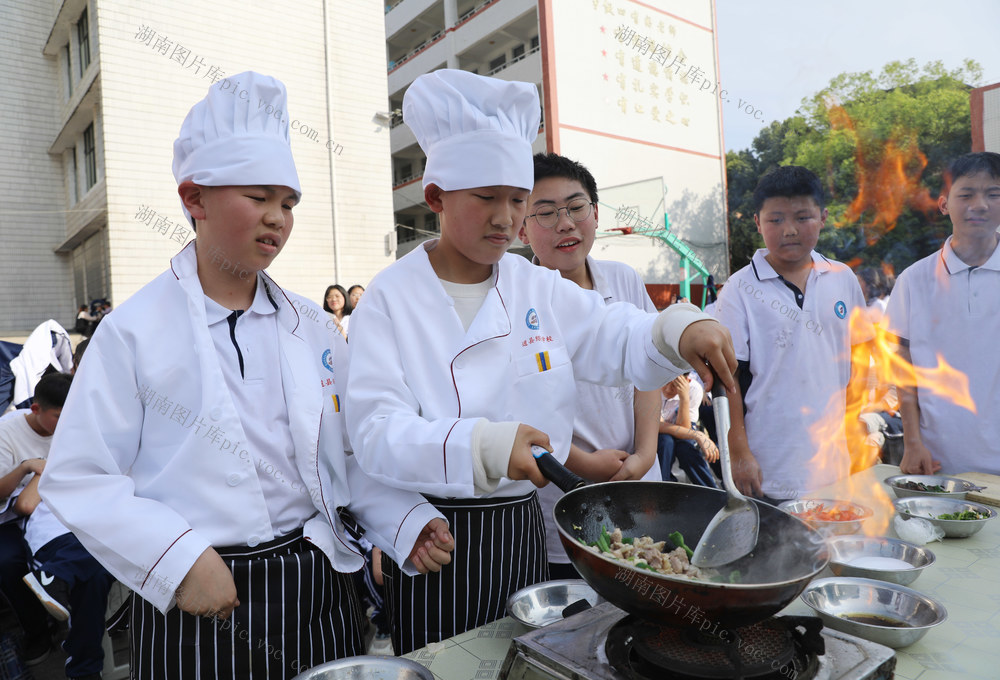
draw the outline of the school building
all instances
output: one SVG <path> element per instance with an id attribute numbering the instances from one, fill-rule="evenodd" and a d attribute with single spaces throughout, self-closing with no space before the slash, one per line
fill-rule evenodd
<path id="1" fill-rule="evenodd" d="M 672 233 L 721 280 L 728 276 L 728 234 L 726 218 L 722 107 L 729 95 L 719 84 L 715 3 L 711 0 L 403 0 L 385 5 L 389 107 L 393 113 L 391 135 L 393 198 L 398 256 L 438 233 L 437 219 L 423 201 L 421 180 L 425 158 L 401 115 L 403 96 L 416 76 L 442 68 L 458 68 L 494 77 L 536 83 L 544 112 L 535 151 L 554 151 L 582 162 L 592 170 L 599 186 L 601 232 L 592 253 L 596 258 L 623 260 L 637 269 L 647 283 L 677 283 L 683 275 L 679 255 L 662 241 L 636 233 L 663 225 L 664 211 L 668 214 Z"/>
<path id="2" fill-rule="evenodd" d="M 1000 153 L 1000 83 L 994 83 L 970 90 L 970 106 L 972 141 L 972 151 L 977 152 L 988 151 Z"/>
<path id="3" fill-rule="evenodd" d="M 241 71 L 254 70 L 280 78 L 288 88 L 292 143 L 304 196 L 295 213 L 294 235 L 270 271 L 283 286 L 318 300 L 329 283 L 364 283 L 393 259 L 386 246 L 393 225 L 384 43 L 384 7 L 373 1 L 302 0 L 286 7 L 255 5 L 229 0 L 210 3 L 176 0 L 153 3 L 129 0 L 51 0 L 47 2 L 7 2 L 0 14 L 0 62 L 5 64 L 0 110 L 0 184 L 5 195 L 0 210 L 0 231 L 4 244 L 0 274 L 0 336 L 23 333 L 50 317 L 71 328 L 79 304 L 106 297 L 116 306 L 169 266 L 169 260 L 193 235 L 182 213 L 171 168 L 173 144 L 187 111 L 212 86 Z"/>
<path id="4" fill-rule="evenodd" d="M 265 10 L 232 0 L 204 4 L 193 0 L 59 0 L 39 3 L 6 3 L 0 23 L 0 59 L 6 66 L 0 110 L 0 185 L 4 190 L 0 229 L 4 244 L 0 274 L 0 336 L 24 333 L 50 317 L 72 328 L 77 306 L 104 297 L 116 306 L 165 269 L 170 259 L 193 235 L 183 216 L 171 171 L 172 145 L 188 109 L 215 83 L 239 87 L 227 77 L 249 69 L 276 76 L 288 86 L 292 144 L 303 189 L 303 201 L 295 212 L 295 234 L 270 271 L 284 286 L 318 300 L 329 283 L 366 284 L 376 272 L 437 231 L 437 221 L 423 203 L 420 181 L 425 158 L 397 112 L 407 87 L 420 74 L 448 66 L 538 85 L 544 118 L 535 150 L 555 150 L 590 166 L 601 190 L 601 225 L 634 233 L 608 232 L 597 241 L 594 256 L 630 262 L 649 283 L 676 283 L 681 277 L 678 254 L 660 241 L 635 233 L 670 218 L 672 234 L 722 279 L 728 263 L 721 118 L 723 94 L 718 75 L 715 8 L 712 0 L 405 0 L 393 3 L 302 0 L 286 8 Z"/>

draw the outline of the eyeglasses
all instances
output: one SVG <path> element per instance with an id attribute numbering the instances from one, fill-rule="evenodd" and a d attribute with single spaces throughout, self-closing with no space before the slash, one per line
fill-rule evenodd
<path id="1" fill-rule="evenodd" d="M 593 203 L 581 198 L 572 201 L 564 207 L 557 208 L 553 206 L 544 206 L 532 215 L 526 216 L 529 218 L 534 217 L 539 225 L 544 228 L 552 228 L 556 226 L 559 220 L 559 215 L 560 211 L 565 210 L 567 214 L 573 222 L 581 222 L 587 219 L 591 215 L 593 207 Z"/>

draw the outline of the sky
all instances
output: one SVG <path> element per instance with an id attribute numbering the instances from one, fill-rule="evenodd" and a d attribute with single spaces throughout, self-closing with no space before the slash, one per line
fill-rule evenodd
<path id="1" fill-rule="evenodd" d="M 880 72 L 886 63 L 914 58 L 919 66 L 939 59 L 949 71 L 961 67 L 964 58 L 973 58 L 983 69 L 982 85 L 1000 82 L 1000 0 L 806 0 L 717 0 L 720 83 L 729 93 L 729 101 L 722 106 L 726 150 L 747 149 L 765 124 L 793 116 L 803 100 L 826 86 L 833 77 L 844 72 Z"/>

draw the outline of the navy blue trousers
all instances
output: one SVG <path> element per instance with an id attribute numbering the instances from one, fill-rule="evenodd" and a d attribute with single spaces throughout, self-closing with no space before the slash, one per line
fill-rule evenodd
<path id="1" fill-rule="evenodd" d="M 111 575 L 90 555 L 72 533 L 66 533 L 50 541 L 40 548 L 34 556 L 35 564 L 48 574 L 65 581 L 69 589 L 69 603 L 71 611 L 70 629 L 62 648 L 67 654 L 66 673 L 68 677 L 73 677 L 99 673 L 103 667 L 104 654 L 102 644 L 105 628 L 105 618 L 108 594 L 114 581 Z"/>
<path id="2" fill-rule="evenodd" d="M 15 612 L 28 639 L 48 636 L 47 613 L 37 598 L 21 579 L 29 570 L 30 553 L 19 522 L 11 521 L 0 525 L 0 588 Z"/>
<path id="3" fill-rule="evenodd" d="M 692 441 L 684 439 L 676 439 L 669 434 L 661 433 L 658 437 L 657 453 L 660 464 L 663 481 L 677 481 L 671 471 L 675 456 L 691 483 L 712 488 L 718 488 L 711 470 L 701 451 L 696 447 Z"/>

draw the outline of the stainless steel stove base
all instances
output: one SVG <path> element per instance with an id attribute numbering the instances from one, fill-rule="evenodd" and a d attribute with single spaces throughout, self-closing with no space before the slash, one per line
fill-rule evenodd
<path id="1" fill-rule="evenodd" d="M 500 677 L 509 680 L 629 680 L 610 666 L 604 649 L 608 631 L 626 613 L 609 603 L 605 603 L 564 620 L 515 638 L 502 667 Z M 826 652 L 821 658 L 816 680 L 888 680 L 893 678 L 896 658 L 893 650 L 884 646 L 825 628 L 822 633 L 826 643 Z"/>

